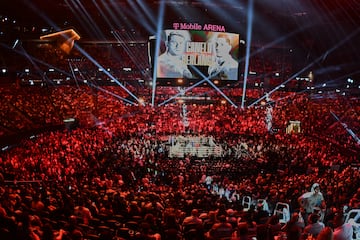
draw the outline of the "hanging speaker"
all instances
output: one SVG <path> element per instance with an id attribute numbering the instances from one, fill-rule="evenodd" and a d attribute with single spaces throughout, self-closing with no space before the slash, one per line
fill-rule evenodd
<path id="1" fill-rule="evenodd" d="M 74 45 L 74 41 L 77 40 L 81 39 L 80 38 L 79 34 L 74 30 L 72 29 L 67 29 L 69 30 L 65 30 L 41 36 L 40 35 L 40 40 L 44 40 L 52 42 L 54 42 L 58 48 L 59 48 L 63 51 L 68 54 L 70 53 Z"/>

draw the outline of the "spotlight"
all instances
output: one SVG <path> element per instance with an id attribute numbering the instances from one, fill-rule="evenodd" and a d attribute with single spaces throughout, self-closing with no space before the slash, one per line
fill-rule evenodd
<path id="1" fill-rule="evenodd" d="M 12 47 L 14 49 L 19 43 L 19 39 L 16 39 Z"/>
<path id="2" fill-rule="evenodd" d="M 145 101 L 143 98 L 139 98 L 139 103 L 143 104 Z"/>

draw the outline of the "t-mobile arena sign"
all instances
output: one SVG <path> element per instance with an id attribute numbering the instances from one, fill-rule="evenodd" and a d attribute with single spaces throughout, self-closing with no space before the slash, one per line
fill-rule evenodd
<path id="1" fill-rule="evenodd" d="M 222 32 L 226 32 L 225 29 L 225 27 L 221 25 L 207 24 L 202 25 L 197 23 L 173 23 L 173 29 L 178 30 L 200 30 L 205 31 Z"/>

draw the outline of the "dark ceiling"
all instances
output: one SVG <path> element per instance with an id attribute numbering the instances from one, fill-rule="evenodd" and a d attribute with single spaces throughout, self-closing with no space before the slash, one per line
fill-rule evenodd
<path id="1" fill-rule="evenodd" d="M 12 38 L 38 38 L 41 33 L 38 29 L 50 29 L 56 31 L 72 27 L 80 34 L 82 41 L 88 40 L 93 41 L 114 41 L 114 31 L 120 34 L 124 41 L 134 41 L 148 38 L 148 36 L 156 33 L 161 3 L 165 3 L 162 28 L 172 27 L 172 23 L 176 21 L 219 24 L 226 26 L 226 31 L 240 33 L 241 38 L 246 40 L 247 34 L 247 24 L 249 4 L 250 0 L 195 0 L 176 1 L 164 0 L 105 0 L 101 1 L 93 0 L 3 0 L 0 15 L 16 22 L 14 26 L 24 25 L 28 34 L 24 34 L 23 27 L 12 33 L 8 27 L 6 33 Z M 324 67 L 334 65 L 344 66 L 349 73 L 356 73 L 360 67 L 360 51 L 358 45 L 360 41 L 360 1 L 356 0 L 254 0 L 252 31 L 252 45 L 268 47 L 280 47 L 292 49 L 301 53 L 303 60 L 308 62 L 315 61 Z"/>
<path id="2" fill-rule="evenodd" d="M 99 33 L 105 34 L 112 30 L 120 29 L 131 30 L 133 26 L 145 29 L 144 34 L 149 34 L 150 31 L 156 31 L 156 27 L 161 0 L 85 0 L 81 1 L 77 0 L 3 0 L 0 14 L 9 17 L 27 25 L 51 26 L 61 28 L 73 26 L 82 31 L 82 35 L 92 39 L 101 37 Z M 342 32 L 349 33 L 357 28 L 360 22 L 360 2 L 356 0 L 254 0 L 253 32 L 254 36 L 261 35 L 265 38 L 279 37 L 283 34 L 299 28 L 306 32 L 315 29 L 321 28 L 336 36 L 336 32 Z M 245 34 L 248 9 L 248 0 L 216 0 L 176 1 L 164 0 L 165 5 L 164 26 L 180 20 L 192 22 L 222 24 L 226 26 L 229 31 L 235 31 Z"/>

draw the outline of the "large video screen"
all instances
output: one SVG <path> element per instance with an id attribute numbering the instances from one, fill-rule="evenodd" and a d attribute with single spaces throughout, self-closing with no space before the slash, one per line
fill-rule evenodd
<path id="1" fill-rule="evenodd" d="M 157 62 L 156 74 L 158 78 L 175 78 L 198 79 L 204 79 L 205 76 L 210 79 L 227 80 L 238 80 L 239 68 L 239 34 L 219 32 L 188 30 L 169 30 L 162 31 L 160 50 L 158 56 L 153 56 L 153 60 Z"/>

